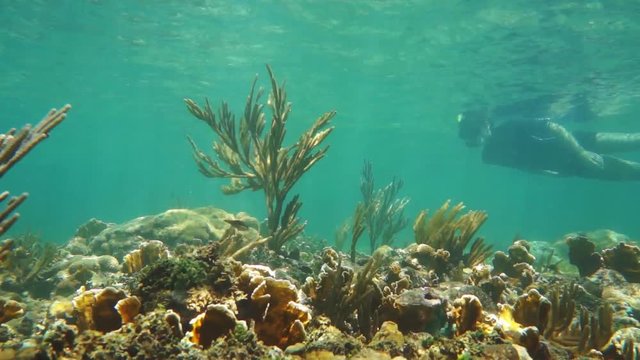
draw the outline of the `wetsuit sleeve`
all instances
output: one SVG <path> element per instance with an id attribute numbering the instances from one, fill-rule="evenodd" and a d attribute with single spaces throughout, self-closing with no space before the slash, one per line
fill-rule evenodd
<path id="1" fill-rule="evenodd" d="M 487 163 L 511 167 L 533 172 L 551 173 L 561 175 L 573 175 L 583 172 L 585 167 L 598 166 L 589 155 L 590 155 L 566 129 L 560 125 L 547 120 L 533 120 L 529 121 L 510 121 L 497 126 L 483 149 L 483 160 Z"/>

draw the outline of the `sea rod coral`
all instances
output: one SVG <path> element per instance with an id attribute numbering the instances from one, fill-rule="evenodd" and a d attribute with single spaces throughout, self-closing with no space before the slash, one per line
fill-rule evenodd
<path id="1" fill-rule="evenodd" d="M 270 124 L 265 133 L 266 116 L 263 110 L 264 105 L 259 103 L 263 93 L 262 89 L 256 90 L 257 78 L 253 81 L 240 122 L 236 123 L 235 117 L 230 111 L 227 103 L 223 101 L 217 116 L 207 99 L 203 108 L 191 99 L 185 99 L 188 109 L 192 115 L 208 124 L 216 134 L 218 139 L 213 144 L 216 160 L 199 149 L 193 140 L 189 138 L 199 170 L 209 178 L 229 178 L 231 183 L 221 188 L 225 194 L 234 194 L 247 189 L 263 191 L 266 197 L 268 228 L 271 238 L 268 243 L 271 250 L 280 250 L 281 246 L 302 232 L 305 226 L 297 216 L 302 204 L 297 194 L 287 202 L 289 193 L 298 180 L 326 154 L 329 146 L 319 147 L 334 129 L 328 125 L 335 114 L 334 110 L 327 112 L 318 117 L 311 127 L 301 135 L 294 145 L 284 145 L 287 123 L 292 106 L 287 100 L 284 83 L 279 85 L 271 68 L 267 65 L 272 88 L 267 102 L 272 114 Z"/>
<path id="2" fill-rule="evenodd" d="M 34 127 L 28 124 L 18 131 L 15 127 L 0 136 L 0 178 L 38 144 L 48 137 L 50 131 L 64 120 L 71 107 L 70 105 L 65 105 L 59 110 L 53 109 Z M 0 235 L 4 234 L 18 219 L 19 214 L 13 212 L 26 198 L 28 194 L 24 193 L 18 196 L 12 197 L 8 200 L 5 210 L 0 210 Z M 8 198 L 9 192 L 5 191 L 0 194 L 0 203 Z"/>

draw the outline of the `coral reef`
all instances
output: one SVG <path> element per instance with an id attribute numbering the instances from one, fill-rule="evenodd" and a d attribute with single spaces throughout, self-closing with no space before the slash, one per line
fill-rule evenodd
<path id="1" fill-rule="evenodd" d="M 288 103 L 284 84 L 279 86 L 271 68 L 267 66 L 271 84 L 271 92 L 267 103 L 272 113 L 271 121 L 265 133 L 266 117 L 260 102 L 263 91 L 256 89 L 257 76 L 252 84 L 243 115 L 238 125 L 228 107 L 228 103 L 223 102 L 217 116 L 207 100 L 203 108 L 190 99 L 185 100 L 190 113 L 207 124 L 216 133 L 218 139 L 213 146 L 218 161 L 211 158 L 198 148 L 193 140 L 189 138 L 199 170 L 207 177 L 230 179 L 230 184 L 223 187 L 223 193 L 232 194 L 248 189 L 263 191 L 266 199 L 268 219 L 267 224 L 270 236 L 269 247 L 274 250 L 279 250 L 287 242 L 301 233 L 306 225 L 296 216 L 302 204 L 297 194 L 287 202 L 289 193 L 298 180 L 326 154 L 328 147 L 319 148 L 334 128 L 328 126 L 335 115 L 334 111 L 327 112 L 320 116 L 308 130 L 303 133 L 295 144 L 290 146 L 284 145 L 286 126 L 292 106 Z"/>
<path id="2" fill-rule="evenodd" d="M 497 251 L 491 265 L 475 261 L 456 240 L 412 244 L 406 248 L 379 247 L 370 257 L 360 253 L 346 254 L 326 246 L 317 239 L 300 236 L 275 251 L 260 245 L 270 237 L 260 235 L 258 222 L 247 215 L 231 215 L 219 209 L 183 210 L 128 221 L 126 226 L 109 224 L 94 219 L 79 228 L 74 238 L 39 261 L 47 253 L 33 234 L 15 237 L 0 270 L 0 358 L 236 358 L 261 359 L 368 358 L 445 359 L 477 358 L 488 359 L 568 359 L 584 357 L 611 359 L 637 358 L 639 335 L 632 331 L 640 326 L 640 284 L 633 283 L 635 250 L 627 243 L 606 249 L 609 262 L 604 261 L 605 252 L 587 251 L 602 254 L 604 265 L 588 277 L 554 271 L 535 272 L 535 249 L 529 242 L 518 239 L 504 252 Z M 349 231 L 358 238 L 365 229 L 363 215 Z M 549 264 L 567 260 L 560 251 Z M 106 247 L 119 256 L 101 254 Z M 207 240 L 183 239 L 198 234 Z M 30 280 L 22 284 L 15 274 Z M 437 217 L 451 216 L 446 211 Z M 471 230 L 452 233 L 458 236 Z M 28 276 L 37 267 L 36 275 Z"/>
<path id="3" fill-rule="evenodd" d="M 488 218 L 484 211 L 464 211 L 464 205 L 446 202 L 431 215 L 422 210 L 414 222 L 414 244 L 400 248 L 389 247 L 407 224 L 403 214 L 408 198 L 397 198 L 403 182 L 396 180 L 376 190 L 371 163 L 365 162 L 360 185 L 362 198 L 351 219 L 336 232 L 336 248 L 327 248 L 325 240 L 304 233 L 305 223 L 298 217 L 302 202 L 292 191 L 303 175 L 325 156 L 334 112 L 323 113 L 291 146 L 284 143 L 290 111 L 284 84 L 279 84 L 268 65 L 271 92 L 263 105 L 263 93 L 254 79 L 241 117 L 237 121 L 225 102 L 216 113 L 207 100 L 202 107 L 186 98 L 187 110 L 215 132 L 214 156 L 208 156 L 189 138 L 198 168 L 205 176 L 230 180 L 223 190 L 227 194 L 248 190 L 261 191 L 266 199 L 266 225 L 245 213 L 233 214 L 217 208 L 175 209 L 113 225 L 94 218 L 79 227 L 70 242 L 56 247 L 27 232 L 0 243 L 0 359 L 346 359 L 572 359 L 576 358 L 633 359 L 640 357 L 640 248 L 627 237 L 608 230 L 567 235 L 555 245 L 543 239 L 531 242 L 518 238 L 507 248 L 492 255 L 491 246 L 475 235 Z M 64 120 L 70 106 L 50 112 L 38 125 L 0 135 L 0 178 Z M 16 209 L 28 195 L 11 196 L 4 191 L 0 195 L 0 236 L 18 220 Z M 369 236 L 370 256 L 356 251 L 365 230 Z M 350 236 L 350 248 L 342 253 Z M 265 106 L 271 110 L 268 122 Z"/>

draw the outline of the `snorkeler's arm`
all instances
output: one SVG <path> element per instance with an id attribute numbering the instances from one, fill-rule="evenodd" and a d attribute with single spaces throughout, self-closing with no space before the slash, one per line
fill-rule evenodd
<path id="1" fill-rule="evenodd" d="M 603 160 L 600 155 L 586 150 L 568 130 L 559 124 L 552 122 L 548 122 L 547 125 L 549 130 L 553 135 L 555 137 L 561 140 L 559 143 L 563 146 L 568 155 L 571 155 L 582 166 L 603 168 Z"/>

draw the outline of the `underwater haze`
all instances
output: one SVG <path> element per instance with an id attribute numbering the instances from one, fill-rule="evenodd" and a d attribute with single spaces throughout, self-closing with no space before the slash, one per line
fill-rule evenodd
<path id="1" fill-rule="evenodd" d="M 571 130 L 640 132 L 637 116 L 640 109 L 640 3 L 629 1 L 275 1 L 189 1 L 13 0 L 0 5 L 0 131 L 38 121 L 50 108 L 73 104 L 67 119 L 46 140 L 2 179 L 2 186 L 13 193 L 30 192 L 30 197 L 20 208 L 21 218 L 11 232 L 37 231 L 47 240 L 61 243 L 69 239 L 79 225 L 94 217 L 109 222 L 120 222 L 177 207 L 213 206 L 262 218 L 266 217 L 262 192 L 223 195 L 219 188 L 226 181 L 203 177 L 197 170 L 186 136 L 190 135 L 205 149 L 215 136 L 206 125 L 189 114 L 182 99 L 229 101 L 233 112 L 240 113 L 255 74 L 263 87 L 269 87 L 265 64 L 270 64 L 279 80 L 286 80 L 289 99 L 293 105 L 286 143 L 291 143 L 325 111 L 337 110 L 328 155 L 303 177 L 295 189 L 304 203 L 300 216 L 308 221 L 306 233 L 332 241 L 334 230 L 351 214 L 360 197 L 360 174 L 365 159 L 372 162 L 377 187 L 390 182 L 394 176 L 405 181 L 400 195 L 411 197 L 405 213 L 411 220 L 423 209 L 436 209 L 447 199 L 464 202 L 469 209 L 485 209 L 490 217 L 481 231 L 490 243 L 506 245 L 518 234 L 532 240 L 555 241 L 570 232 L 608 228 L 638 239 L 640 183 L 543 176 L 482 163 L 479 148 L 468 148 L 458 137 L 457 115 L 471 108 L 510 106 L 542 98 L 555 99 L 548 113 L 536 114 L 523 107 L 521 114 L 556 118 Z M 574 97 L 582 98 L 592 115 L 587 120 L 575 115 Z M 410 225 L 400 240 L 412 242 Z M 640 153 L 629 153 L 624 158 L 640 161 Z"/>

